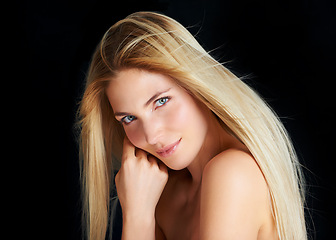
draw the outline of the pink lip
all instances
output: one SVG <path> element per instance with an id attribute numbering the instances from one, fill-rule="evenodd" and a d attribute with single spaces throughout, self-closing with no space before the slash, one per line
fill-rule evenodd
<path id="1" fill-rule="evenodd" d="M 170 156 L 174 153 L 178 146 L 181 141 L 181 139 L 180 139 L 174 143 L 164 147 L 156 151 L 156 152 L 160 157 L 164 157 L 165 158 Z"/>

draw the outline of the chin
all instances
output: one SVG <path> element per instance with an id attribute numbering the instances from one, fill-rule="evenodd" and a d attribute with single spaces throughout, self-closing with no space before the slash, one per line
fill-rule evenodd
<path id="1" fill-rule="evenodd" d="M 163 161 L 161 160 L 167 167 L 173 170 L 177 170 L 176 171 L 185 169 L 186 168 L 189 166 L 190 162 L 185 161 L 185 159 L 183 160 L 175 159 L 173 159 L 169 161 Z"/>
<path id="2" fill-rule="evenodd" d="M 182 170 L 187 167 L 170 166 L 166 166 L 169 168 L 173 170 L 180 171 L 178 170 Z"/>

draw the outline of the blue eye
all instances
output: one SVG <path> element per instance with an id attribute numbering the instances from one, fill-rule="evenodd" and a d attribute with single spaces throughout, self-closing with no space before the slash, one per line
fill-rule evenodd
<path id="1" fill-rule="evenodd" d="M 167 103 L 170 99 L 170 97 L 164 97 L 162 98 L 161 98 L 155 101 L 155 108 L 161 107 L 162 106 Z"/>
<path id="2" fill-rule="evenodd" d="M 122 123 L 128 124 L 135 120 L 136 118 L 136 117 L 132 115 L 127 115 L 129 116 L 126 116 L 123 118 L 121 120 Z"/>

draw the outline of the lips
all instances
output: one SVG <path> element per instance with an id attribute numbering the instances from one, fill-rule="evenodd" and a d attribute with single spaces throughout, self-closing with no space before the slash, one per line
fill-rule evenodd
<path id="1" fill-rule="evenodd" d="M 179 140 L 158 150 L 155 152 L 161 157 L 166 158 L 170 156 L 174 153 L 178 146 L 181 141 L 181 139 L 179 139 Z"/>

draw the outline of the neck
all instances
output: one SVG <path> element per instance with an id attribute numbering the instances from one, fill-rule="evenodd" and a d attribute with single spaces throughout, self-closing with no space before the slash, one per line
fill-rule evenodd
<path id="1" fill-rule="evenodd" d="M 198 189 L 201 183 L 203 171 L 208 162 L 217 155 L 228 148 L 233 147 L 238 140 L 226 132 L 218 121 L 216 117 L 211 113 L 211 117 L 210 117 L 208 125 L 209 127 L 208 132 L 203 145 L 197 156 L 191 164 L 187 168 L 191 175 L 192 179 L 192 188 Z"/>

